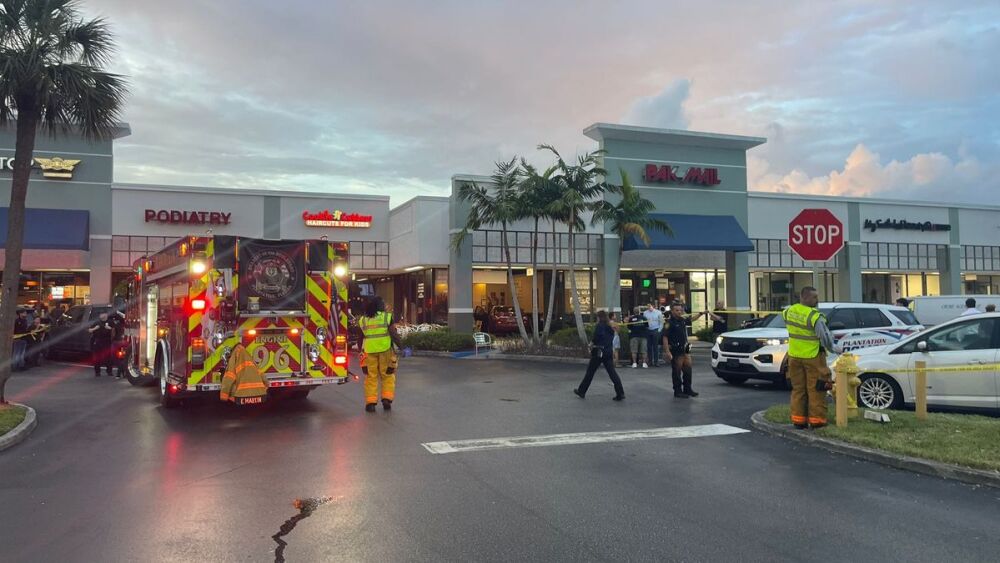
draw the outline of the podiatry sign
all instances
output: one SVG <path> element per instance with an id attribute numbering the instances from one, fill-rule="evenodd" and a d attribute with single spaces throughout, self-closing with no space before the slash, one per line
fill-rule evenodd
<path id="1" fill-rule="evenodd" d="M 213 211 L 190 211 L 157 209 L 145 209 L 145 223 L 155 222 L 167 224 L 208 225 L 229 225 L 232 214 L 231 212 Z"/>

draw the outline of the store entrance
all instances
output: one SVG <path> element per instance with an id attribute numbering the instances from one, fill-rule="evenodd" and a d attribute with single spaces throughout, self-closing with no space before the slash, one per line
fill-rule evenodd
<path id="1" fill-rule="evenodd" d="M 923 273 L 862 273 L 862 300 L 867 303 L 874 303 L 891 304 L 901 297 L 906 297 L 930 295 L 940 295 L 939 275 Z"/>

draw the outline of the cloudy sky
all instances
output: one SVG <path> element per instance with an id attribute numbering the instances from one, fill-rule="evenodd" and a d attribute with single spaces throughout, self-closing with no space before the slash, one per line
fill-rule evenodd
<path id="1" fill-rule="evenodd" d="M 543 164 L 535 145 L 553 142 L 565 155 L 594 148 L 581 131 L 596 121 L 763 136 L 769 143 L 750 152 L 750 189 L 1000 204 L 1000 6 L 997 2 L 881 1 L 808 2 L 768 1 L 524 1 L 124 0 L 83 0 L 88 14 L 108 17 L 118 36 L 121 52 L 114 69 L 131 76 L 132 92 L 125 115 L 134 133 L 117 144 L 117 181 L 390 194 L 396 204 L 416 194 L 445 195 L 454 173 L 490 173 L 493 161 L 520 153 Z"/>

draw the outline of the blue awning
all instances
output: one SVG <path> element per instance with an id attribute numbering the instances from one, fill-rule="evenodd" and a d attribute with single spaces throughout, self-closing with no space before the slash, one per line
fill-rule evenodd
<path id="1" fill-rule="evenodd" d="M 623 243 L 623 250 L 692 250 L 745 252 L 754 250 L 754 246 L 734 216 L 714 215 L 663 214 L 652 214 L 651 217 L 662 220 L 670 226 L 673 232 L 673 236 L 657 231 L 648 232 L 651 240 L 648 247 L 633 236 L 628 236 Z"/>
<path id="2" fill-rule="evenodd" d="M 89 250 L 89 211 L 83 210 L 49 209 L 27 208 L 26 213 L 24 235 L 24 249 Z M 0 208 L 0 248 L 5 248 L 8 225 L 8 207 Z"/>

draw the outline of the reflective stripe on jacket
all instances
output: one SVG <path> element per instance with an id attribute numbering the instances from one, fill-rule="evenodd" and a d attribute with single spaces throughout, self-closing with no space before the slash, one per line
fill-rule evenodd
<path id="1" fill-rule="evenodd" d="M 379 312 L 374 318 L 362 317 L 359 321 L 359 325 L 363 332 L 364 336 L 364 352 L 369 354 L 383 352 L 390 349 L 392 342 L 389 332 L 390 318 L 388 312 Z"/>
<path id="2" fill-rule="evenodd" d="M 220 396 L 221 401 L 240 402 L 244 399 L 252 397 L 267 397 L 267 379 L 258 369 L 246 348 L 241 344 L 237 344 L 234 348 L 228 361 L 221 385 Z"/>
<path id="3" fill-rule="evenodd" d="M 799 304 L 794 304 L 783 311 L 782 316 L 785 321 L 789 336 L 789 343 L 788 356 L 795 358 L 808 359 L 817 357 L 820 352 L 820 341 L 815 332 L 816 323 L 820 319 L 825 319 L 818 309 Z"/>

